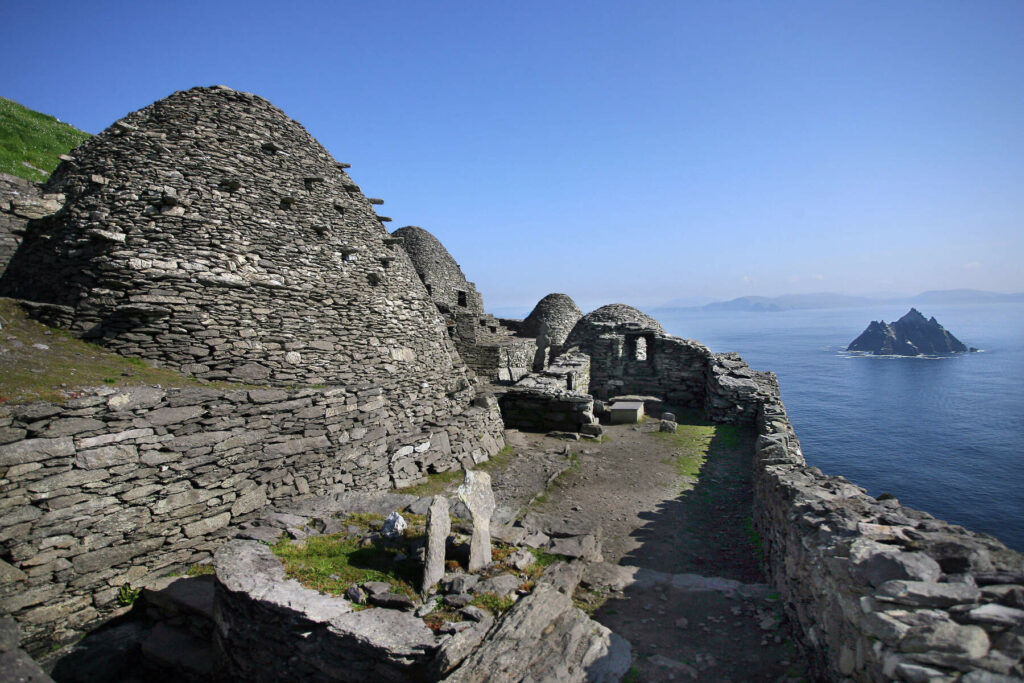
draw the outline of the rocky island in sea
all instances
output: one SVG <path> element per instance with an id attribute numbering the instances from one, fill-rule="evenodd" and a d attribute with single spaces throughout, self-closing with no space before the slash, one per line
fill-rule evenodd
<path id="1" fill-rule="evenodd" d="M 847 350 L 871 353 L 875 355 L 896 355 L 911 356 L 968 352 L 968 347 L 949 332 L 933 317 L 927 319 L 915 308 L 911 308 L 909 312 L 894 323 L 887 323 L 883 321 L 872 321 L 865 330 L 848 346 Z"/>

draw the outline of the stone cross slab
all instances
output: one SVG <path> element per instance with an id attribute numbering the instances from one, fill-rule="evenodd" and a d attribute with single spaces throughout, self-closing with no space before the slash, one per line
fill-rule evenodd
<path id="1" fill-rule="evenodd" d="M 458 498 L 463 501 L 471 513 L 473 525 L 468 571 L 473 572 L 485 567 L 491 563 L 490 520 L 495 507 L 495 503 L 489 473 L 478 471 L 466 471 L 464 482 L 457 491 Z"/>
<path id="2" fill-rule="evenodd" d="M 427 512 L 427 544 L 424 573 L 421 591 L 424 595 L 441 579 L 445 571 L 445 561 L 446 541 L 451 529 L 451 521 L 449 515 L 449 500 L 443 496 L 435 496 Z"/>

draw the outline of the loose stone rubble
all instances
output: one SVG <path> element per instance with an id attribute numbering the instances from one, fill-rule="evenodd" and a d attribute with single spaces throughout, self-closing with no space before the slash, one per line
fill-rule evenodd
<path id="1" fill-rule="evenodd" d="M 216 555 L 215 614 L 218 655 L 222 674 L 235 679 L 273 681 L 289 678 L 324 681 L 394 680 L 522 680 L 530 676 L 575 681 L 618 680 L 630 666 L 630 645 L 574 607 L 570 598 L 582 574 L 582 566 L 556 563 L 543 572 L 534 588 L 523 590 L 524 578 L 513 573 L 530 565 L 534 555 L 523 549 L 508 556 L 501 565 L 487 562 L 474 571 L 470 554 L 470 572 L 485 570 L 483 574 L 455 572 L 440 576 L 440 596 L 426 592 L 422 605 L 412 601 L 399 605 L 389 583 L 371 581 L 349 590 L 346 595 L 365 594 L 375 607 L 358 612 L 346 598 L 321 594 L 285 577 L 283 565 L 263 543 L 236 539 L 221 546 Z M 312 519 L 291 512 L 266 515 L 250 532 L 263 528 L 294 535 L 301 529 L 331 528 L 334 518 L 344 527 L 346 513 L 383 510 L 394 505 L 409 511 L 422 508 L 422 501 L 389 494 L 347 495 L 306 500 L 296 511 L 316 515 Z M 467 472 L 468 509 L 488 514 L 494 504 L 485 473 Z M 427 546 L 441 538 L 441 561 L 445 559 L 442 526 L 434 516 L 448 518 L 447 500 L 437 496 L 430 501 Z M 479 595 L 519 601 L 500 617 L 468 603 Z M 438 597 L 446 610 L 456 610 L 468 621 L 440 622 L 434 616 Z M 473 514 L 473 539 L 478 539 L 479 524 L 486 518 Z M 546 528 L 558 527 L 558 520 L 542 521 Z M 438 582 L 424 578 L 425 589 Z"/>

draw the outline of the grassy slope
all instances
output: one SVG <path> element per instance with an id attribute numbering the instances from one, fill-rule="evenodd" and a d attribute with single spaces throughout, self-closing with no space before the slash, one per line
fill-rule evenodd
<path id="1" fill-rule="evenodd" d="M 60 402 L 79 389 L 95 386 L 123 386 L 159 384 L 166 387 L 199 386 L 199 382 L 170 369 L 156 368 L 141 359 L 120 356 L 95 345 L 79 340 L 62 330 L 50 328 L 28 318 L 20 307 L 11 299 L 0 298 L 0 403 L 21 403 L 39 400 Z M 219 387 L 243 386 L 219 382 L 208 385 Z"/>
<path id="2" fill-rule="evenodd" d="M 51 116 L 31 110 L 11 100 L 0 97 L 0 171 L 34 181 L 44 181 L 59 163 L 59 155 L 69 153 L 90 135 L 58 120 Z"/>

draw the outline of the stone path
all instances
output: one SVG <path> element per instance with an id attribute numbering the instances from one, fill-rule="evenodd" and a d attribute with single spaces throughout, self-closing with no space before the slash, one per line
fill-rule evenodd
<path id="1" fill-rule="evenodd" d="M 809 681 L 781 613 L 781 609 L 759 568 L 755 539 L 749 526 L 751 493 L 748 471 L 753 435 L 734 428 L 717 428 L 706 459 L 697 477 L 682 476 L 676 466 L 680 451 L 679 443 L 656 436 L 657 420 L 642 424 L 607 427 L 605 441 L 570 443 L 574 464 L 557 479 L 545 498 L 531 506 L 532 511 L 582 524 L 601 524 L 605 564 L 594 565 L 583 580 L 591 588 L 590 600 L 603 603 L 593 617 L 630 641 L 635 655 L 631 681 L 697 680 L 704 681 Z M 516 434 L 522 453 L 549 451 L 557 441 L 538 435 Z M 514 476 L 513 469 L 491 472 L 499 487 L 504 476 Z"/>

